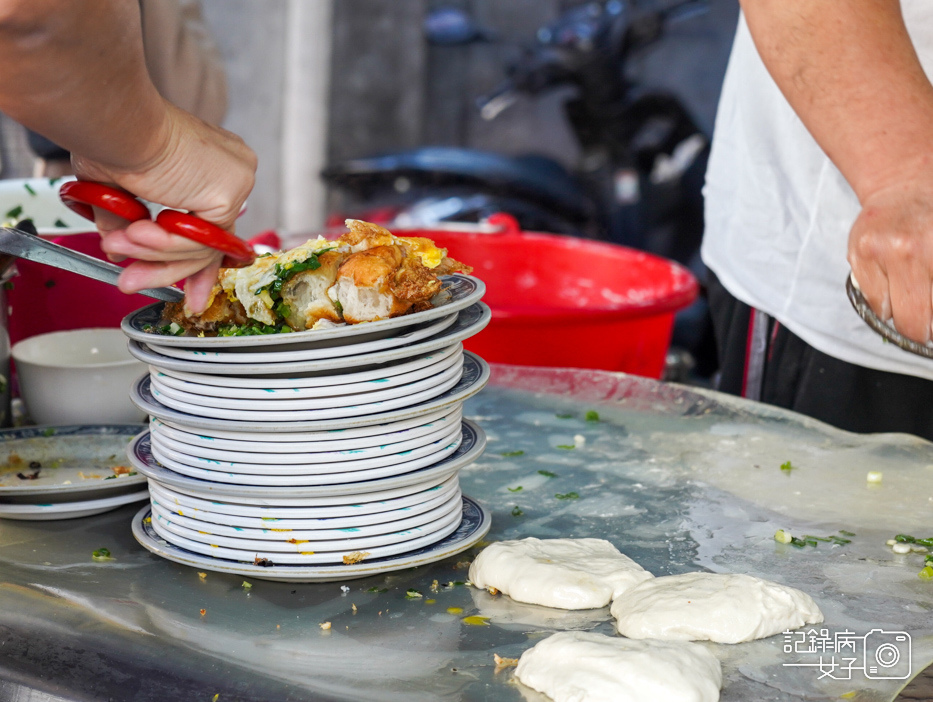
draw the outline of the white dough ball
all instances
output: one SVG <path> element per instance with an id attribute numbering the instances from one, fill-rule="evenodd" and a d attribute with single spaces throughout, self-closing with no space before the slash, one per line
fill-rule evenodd
<path id="1" fill-rule="evenodd" d="M 624 636 L 636 639 L 656 639 L 672 641 L 707 640 L 723 643 L 739 643 L 767 637 L 791 629 L 823 621 L 823 614 L 810 596 L 798 590 L 748 575 L 701 573 L 690 573 L 680 575 L 660 577 L 634 587 L 613 602 L 610 613 L 616 618 L 616 629 Z"/>
<path id="2" fill-rule="evenodd" d="M 613 599 L 635 585 L 654 576 L 616 549 L 610 542 L 600 539 L 547 539 L 527 538 L 522 540 L 496 542 L 485 548 L 472 563 L 469 573 L 471 583 L 480 588 L 494 588 L 520 602 L 566 609 L 587 609 L 604 607 Z"/>
<path id="3" fill-rule="evenodd" d="M 698 644 L 631 640 L 587 632 L 561 632 L 541 641 L 521 656 L 515 674 L 523 684 L 547 695 L 555 702 L 715 702 L 719 699 L 722 676 L 720 663 L 710 651 Z"/>

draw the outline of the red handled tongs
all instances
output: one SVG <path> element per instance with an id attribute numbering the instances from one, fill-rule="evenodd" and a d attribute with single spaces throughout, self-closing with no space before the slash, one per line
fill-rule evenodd
<path id="1" fill-rule="evenodd" d="M 244 241 L 214 224 L 188 213 L 164 208 L 155 219 L 155 223 L 170 233 L 184 237 L 227 254 L 222 263 L 222 267 L 241 267 L 251 264 L 256 256 L 252 248 Z M 93 181 L 72 181 L 60 186 L 60 197 L 64 204 L 81 216 L 94 222 L 93 206 L 101 208 L 131 222 L 152 218 L 148 208 L 137 198 L 122 190 Z"/>

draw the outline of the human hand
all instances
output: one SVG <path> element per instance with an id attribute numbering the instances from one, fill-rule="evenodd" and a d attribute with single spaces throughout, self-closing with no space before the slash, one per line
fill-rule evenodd
<path id="1" fill-rule="evenodd" d="M 927 343 L 933 335 L 933 176 L 925 178 L 921 175 L 885 187 L 862 199 L 863 207 L 850 232 L 848 247 L 848 259 L 854 278 L 873 311 L 884 320 L 892 320 L 897 331 L 916 342 Z"/>
<path id="2" fill-rule="evenodd" d="M 163 136 L 158 140 L 154 155 L 142 162 L 128 167 L 105 164 L 72 154 L 73 165 L 79 178 L 114 184 L 148 201 L 190 212 L 233 233 L 235 220 L 253 186 L 256 167 L 256 155 L 234 134 L 210 125 L 167 103 L 167 111 Z M 102 248 L 112 260 L 137 259 L 120 275 L 119 288 L 129 294 L 145 288 L 170 285 L 186 277 L 186 304 L 192 311 L 201 312 L 206 306 L 210 291 L 216 281 L 222 253 L 177 235 L 170 234 L 151 221 L 130 222 L 95 208 L 95 220 L 102 237 Z"/>

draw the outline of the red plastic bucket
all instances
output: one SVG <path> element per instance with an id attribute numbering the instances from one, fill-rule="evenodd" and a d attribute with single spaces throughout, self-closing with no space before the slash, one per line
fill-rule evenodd
<path id="1" fill-rule="evenodd" d="M 659 378 L 663 370 L 675 312 L 689 305 L 698 295 L 698 283 L 691 273 L 675 262 L 617 245 L 551 234 L 520 232 L 513 218 L 496 214 L 489 223 L 502 228 L 498 233 L 438 229 L 397 231 L 398 235 L 427 237 L 449 250 L 449 255 L 474 267 L 474 274 L 488 285 L 484 301 L 492 308 L 492 321 L 484 331 L 466 342 L 465 347 L 492 362 L 539 366 L 605 369 Z"/>

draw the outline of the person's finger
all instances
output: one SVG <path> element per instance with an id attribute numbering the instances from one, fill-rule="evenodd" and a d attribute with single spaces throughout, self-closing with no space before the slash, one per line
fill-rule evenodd
<path id="1" fill-rule="evenodd" d="M 210 294 L 217 280 L 217 276 L 220 266 L 220 258 L 214 260 L 206 267 L 188 277 L 185 284 L 185 305 L 192 312 L 196 314 L 204 311 L 207 307 Z"/>
<path id="2" fill-rule="evenodd" d="M 870 307 L 880 319 L 888 321 L 891 317 L 891 309 L 888 278 L 883 269 L 873 260 L 867 260 L 849 256 L 853 279 L 857 282 L 859 289 Z"/>
<path id="3" fill-rule="evenodd" d="M 905 265 L 892 268 L 889 272 L 889 292 L 891 300 L 891 314 L 895 328 L 903 335 L 910 339 L 922 343 L 929 341 L 931 336 L 931 321 L 933 321 L 933 282 L 926 267 L 915 265 Z"/>
<path id="4" fill-rule="evenodd" d="M 127 220 L 104 209 L 97 207 L 93 207 L 95 225 L 99 233 L 104 236 L 113 231 L 123 229 L 130 223 Z"/>
<path id="5" fill-rule="evenodd" d="M 209 248 L 198 242 L 183 236 L 170 233 L 154 222 L 145 220 L 132 223 L 126 227 L 126 236 L 128 241 L 140 247 L 182 253 L 199 252 Z"/>
<path id="6" fill-rule="evenodd" d="M 219 260 L 221 254 L 217 254 L 217 258 L 163 262 L 137 261 L 124 269 L 119 278 L 118 285 L 121 291 L 128 293 L 134 293 L 146 288 L 168 286 L 188 277 L 209 266 L 214 265 L 215 260 Z"/>
<path id="7" fill-rule="evenodd" d="M 152 222 L 144 223 L 140 222 L 123 229 L 113 231 L 103 237 L 101 246 L 105 253 L 113 255 L 153 261 L 186 260 L 211 257 L 216 252 L 212 249 L 179 236 L 167 234 Z M 152 233 L 154 227 L 159 233 Z"/>

